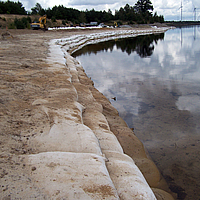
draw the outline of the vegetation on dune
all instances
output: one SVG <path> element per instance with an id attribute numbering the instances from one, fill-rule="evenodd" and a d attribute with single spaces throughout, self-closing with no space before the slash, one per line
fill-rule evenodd
<path id="1" fill-rule="evenodd" d="M 94 9 L 90 10 L 80 11 L 76 9 L 63 7 L 63 5 L 55 6 L 53 8 L 43 9 L 39 3 L 36 3 L 35 7 L 31 8 L 31 12 L 26 11 L 21 2 L 17 2 L 13 2 L 8 0 L 7 2 L 0 1 L 0 14 L 15 14 L 32 16 L 35 15 L 47 15 L 47 19 L 51 19 L 52 22 L 56 22 L 56 20 L 62 20 L 62 25 L 65 25 L 69 23 L 74 24 L 86 23 L 95 22 L 101 23 L 102 22 L 107 23 L 117 21 L 119 25 L 123 23 L 128 24 L 145 24 L 157 22 L 164 23 L 164 16 L 158 16 L 156 12 L 153 14 L 154 9 L 152 4 L 150 0 L 138 0 L 134 6 L 131 6 L 128 4 L 118 10 L 115 10 L 115 14 L 113 15 L 111 10 L 105 11 L 95 11 Z M 29 27 L 28 23 L 31 23 L 31 18 L 21 18 L 23 19 L 18 19 L 13 22 L 12 27 L 21 28 L 25 28 Z"/>

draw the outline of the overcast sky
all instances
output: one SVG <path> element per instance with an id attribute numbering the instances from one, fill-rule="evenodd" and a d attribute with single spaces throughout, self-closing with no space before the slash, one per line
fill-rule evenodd
<path id="1" fill-rule="evenodd" d="M 19 0 L 23 5 L 26 9 L 30 11 L 32 7 L 34 7 L 36 3 L 40 3 L 43 8 L 47 8 L 49 7 L 51 8 L 56 5 L 62 5 L 69 8 L 74 8 L 76 9 L 85 11 L 86 9 L 90 10 L 94 8 L 96 11 L 103 10 L 101 11 L 111 9 L 111 10 L 115 15 L 115 10 L 119 10 L 121 6 L 122 7 L 123 7 L 127 4 L 131 5 L 129 6 L 134 6 L 137 1 L 138 0 Z M 165 20 L 179 20 L 181 19 L 181 0 L 151 0 L 152 3 L 154 7 L 154 12 L 157 11 L 158 15 L 164 15 Z M 183 9 L 182 10 L 183 17 L 182 18 L 184 20 L 194 20 L 194 7 L 199 8 L 199 9 L 196 9 L 196 19 L 200 20 L 200 2 L 199 0 L 182 0 Z"/>

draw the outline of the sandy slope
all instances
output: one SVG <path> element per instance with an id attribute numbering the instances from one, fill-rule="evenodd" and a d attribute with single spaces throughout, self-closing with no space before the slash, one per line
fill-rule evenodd
<path id="1" fill-rule="evenodd" d="M 0 105 L 0 114 L 1 120 L 0 139 L 1 157 L 0 164 L 0 198 L 5 199 L 28 199 L 32 198 L 45 199 L 155 199 L 154 192 L 158 199 L 173 199 L 169 194 L 163 191 L 169 191 L 165 182 L 162 178 L 154 163 L 147 157 L 142 144 L 119 116 L 117 111 L 104 96 L 93 87 L 93 83 L 86 75 L 82 67 L 67 53 L 65 57 L 66 65 L 60 62 L 63 58 L 55 55 L 54 59 L 48 62 L 50 53 L 49 43 L 51 39 L 69 37 L 75 35 L 90 34 L 106 30 L 46 31 L 48 32 L 25 30 L 10 30 L 12 37 L 6 36 L 0 40 L 0 66 L 1 70 L 0 87 L 1 94 Z M 150 188 L 156 188 L 153 193 Z"/>

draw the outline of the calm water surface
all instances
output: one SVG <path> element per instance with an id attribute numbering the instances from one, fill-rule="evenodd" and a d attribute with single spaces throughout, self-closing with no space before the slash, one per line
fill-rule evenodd
<path id="1" fill-rule="evenodd" d="M 200 27 L 185 28 L 170 30 L 164 34 L 144 36 L 128 39 L 123 39 L 101 43 L 94 45 L 90 45 L 77 52 L 73 55 L 82 65 L 86 71 L 87 75 L 94 81 L 95 87 L 107 97 L 119 112 L 121 117 L 125 120 L 130 128 L 134 128 L 134 131 L 138 138 L 142 141 L 170 186 L 171 190 L 177 193 L 179 199 L 200 199 L 200 125 L 199 121 L 200 117 Z M 116 97 L 116 102 L 111 98 Z"/>

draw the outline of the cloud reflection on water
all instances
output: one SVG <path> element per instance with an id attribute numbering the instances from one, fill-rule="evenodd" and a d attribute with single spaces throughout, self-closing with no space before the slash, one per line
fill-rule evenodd
<path id="1" fill-rule="evenodd" d="M 119 112 L 121 117 L 125 120 L 130 127 L 134 127 L 136 135 L 142 140 L 149 151 L 152 157 L 157 163 L 163 174 L 173 176 L 173 172 L 174 168 L 181 170 L 181 175 L 174 175 L 176 180 L 176 184 L 180 184 L 188 192 L 188 199 L 194 199 L 194 188 L 200 185 L 200 181 L 194 177 L 200 170 L 199 162 L 200 158 L 200 126 L 199 122 L 200 114 L 200 89 L 199 85 L 200 81 L 200 32 L 192 28 L 178 29 L 168 31 L 167 34 L 154 37 L 146 36 L 130 39 L 114 41 L 88 46 L 76 54 L 78 60 L 80 61 L 89 77 L 94 81 L 95 87 L 103 93 L 109 99 Z M 113 96 L 117 97 L 117 101 L 112 100 Z M 192 184 L 188 187 L 187 181 Z M 83 53 L 80 57 L 78 53 Z M 192 177 L 192 181 L 187 177 Z M 186 181 L 181 183 L 181 179 Z"/>

